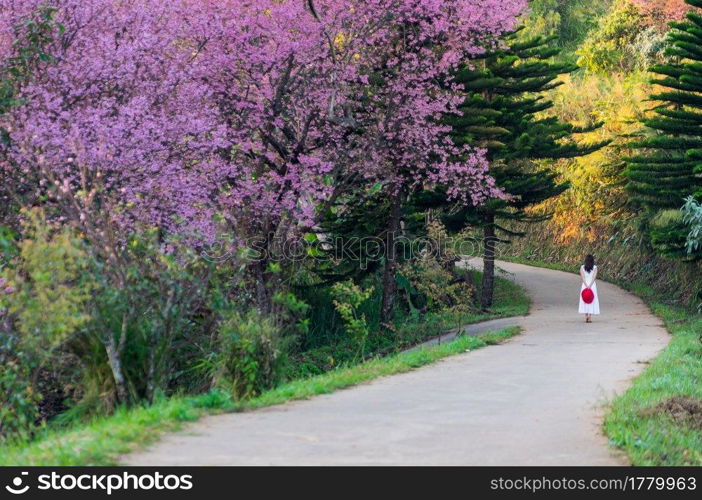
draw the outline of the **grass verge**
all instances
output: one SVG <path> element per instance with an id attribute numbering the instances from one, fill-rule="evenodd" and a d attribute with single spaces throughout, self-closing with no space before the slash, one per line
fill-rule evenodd
<path id="1" fill-rule="evenodd" d="M 196 420 L 203 415 L 260 408 L 328 393 L 365 382 L 383 376 L 406 372 L 434 362 L 446 357 L 490 345 L 498 344 L 519 333 L 519 327 L 511 327 L 495 333 L 489 333 L 477 336 L 462 336 L 451 342 L 436 346 L 376 359 L 350 367 L 342 368 L 320 375 L 287 383 L 247 401 L 234 402 L 226 393 L 215 391 L 200 396 L 176 397 L 159 401 L 150 406 L 119 410 L 111 416 L 97 419 L 90 423 L 71 430 L 59 431 L 47 431 L 33 442 L 0 447 L 0 466 L 16 465 L 69 466 L 114 465 L 119 455 L 127 453 L 153 442 L 163 433 L 181 428 L 184 423 Z"/>
<path id="2" fill-rule="evenodd" d="M 671 341 L 661 354 L 655 358 L 642 374 L 634 380 L 630 388 L 614 400 L 604 422 L 604 430 L 612 445 L 624 450 L 634 465 L 648 466 L 681 465 L 702 465 L 702 352 L 702 343 L 699 336 L 702 331 L 702 317 L 678 306 L 667 305 L 654 296 L 646 294 L 652 290 L 640 287 L 630 287 L 646 300 L 654 313 L 662 319 L 672 336 Z"/>
<path id="3" fill-rule="evenodd" d="M 614 282 L 642 298 L 656 315 L 661 318 L 672 336 L 670 343 L 649 365 L 640 376 L 633 380 L 631 387 L 612 401 L 604 422 L 604 430 L 609 439 L 611 445 L 625 451 L 634 466 L 659 466 L 702 465 L 702 360 L 702 315 L 676 304 L 671 304 L 651 287 L 639 284 L 614 281 Z M 544 262 L 535 262 L 512 258 L 506 260 L 532 265 L 573 272 L 573 269 Z"/>

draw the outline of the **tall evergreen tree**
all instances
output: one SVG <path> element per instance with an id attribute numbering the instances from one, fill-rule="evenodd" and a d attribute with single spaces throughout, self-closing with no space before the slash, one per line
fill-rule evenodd
<path id="1" fill-rule="evenodd" d="M 492 306 L 494 282 L 494 263 L 497 242 L 504 241 L 501 236 L 517 236 L 522 235 L 502 225 L 504 221 L 533 222 L 546 219 L 549 215 L 535 215 L 527 211 L 528 208 L 560 194 L 567 188 L 567 184 L 559 182 L 555 171 L 540 164 L 535 160 L 571 158 L 586 155 L 603 147 L 607 142 L 580 145 L 575 141 L 573 135 L 594 130 L 599 124 L 580 128 L 541 113 L 553 106 L 544 93 L 562 84 L 557 80 L 560 75 L 570 73 L 578 68 L 573 65 L 554 61 L 560 50 L 553 46 L 554 37 L 537 37 L 521 40 L 518 30 L 503 37 L 504 46 L 486 54 L 472 66 L 463 68 L 457 75 L 457 81 L 464 85 L 466 97 L 461 107 L 462 115 L 447 117 L 453 128 L 453 139 L 457 143 L 486 147 L 490 168 L 490 174 L 508 197 L 504 199 L 493 199 L 481 206 L 465 206 L 448 212 L 443 219 L 449 230 L 458 231 L 468 226 L 482 227 L 484 268 L 481 299 L 483 309 Z"/>
<path id="2" fill-rule="evenodd" d="M 678 210 L 690 194 L 702 200 L 702 13 L 695 9 L 688 13 L 685 21 L 671 23 L 672 29 L 668 36 L 669 47 L 666 52 L 670 59 L 668 63 L 653 66 L 650 71 L 657 76 L 651 82 L 661 89 L 650 96 L 650 100 L 659 102 L 654 109 L 653 115 L 643 120 L 645 135 L 633 141 L 630 145 L 639 151 L 637 155 L 626 159 L 627 165 L 628 191 L 633 205 L 642 208 L 644 225 L 654 247 L 659 253 L 671 257 L 688 257 L 685 247 L 687 229 Z M 702 0 L 685 0 L 693 7 L 702 7 Z"/>

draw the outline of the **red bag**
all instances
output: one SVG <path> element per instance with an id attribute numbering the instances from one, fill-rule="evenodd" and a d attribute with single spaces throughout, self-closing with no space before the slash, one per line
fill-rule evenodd
<path id="1" fill-rule="evenodd" d="M 593 302 L 595 297 L 594 292 L 590 289 L 592 288 L 586 288 L 582 290 L 581 295 L 582 300 L 587 304 L 589 304 Z"/>

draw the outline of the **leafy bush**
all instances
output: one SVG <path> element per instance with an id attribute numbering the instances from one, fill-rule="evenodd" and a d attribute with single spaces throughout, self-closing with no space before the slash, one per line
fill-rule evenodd
<path id="1" fill-rule="evenodd" d="M 686 250 L 688 254 L 695 253 L 702 250 L 702 206 L 693 196 L 689 196 L 685 201 L 684 207 L 682 207 L 684 223 L 688 226 L 689 231 L 686 238 Z"/>
<path id="2" fill-rule="evenodd" d="M 282 335 L 274 320 L 253 309 L 244 314 L 237 311 L 230 312 L 220 323 L 218 333 L 218 347 L 207 361 L 205 367 L 212 374 L 214 385 L 229 390 L 236 398 L 247 398 L 252 397 L 273 386 L 280 380 L 283 372 L 284 351 L 286 344 Z"/>
<path id="3" fill-rule="evenodd" d="M 305 318 L 309 321 L 307 332 L 298 336 L 297 349 L 296 354 L 346 342 L 349 338 L 344 322 L 334 306 L 334 296 L 331 285 L 318 285 L 313 286 L 295 287 L 295 294 L 303 300 L 309 307 Z M 364 314 L 372 331 L 378 331 L 380 323 L 380 308 L 382 292 L 377 275 L 372 274 L 362 278 L 359 284 L 364 289 L 374 289 L 373 296 L 359 307 L 358 313 Z"/>
<path id="4" fill-rule="evenodd" d="M 0 278 L 0 377 L 0 391 L 8 396 L 0 405 L 0 433 L 6 438 L 29 435 L 39 415 L 37 406 L 42 398 L 36 386 L 42 367 L 54 361 L 55 352 L 89 322 L 88 303 L 93 286 L 90 280 L 85 278 L 85 271 L 88 265 L 88 256 L 80 240 L 67 228 L 58 228 L 46 222 L 42 210 L 25 211 L 24 233 L 26 238 L 19 243 L 17 252 L 2 271 Z"/>
<path id="5" fill-rule="evenodd" d="M 433 220 L 426 224 L 426 244 L 415 258 L 405 263 L 401 269 L 401 276 L 410 282 L 402 288 L 407 293 L 410 310 L 417 306 L 422 313 L 431 312 L 469 310 L 475 297 L 473 286 L 464 279 L 464 275 L 457 273 L 456 263 L 461 259 L 453 247 L 454 239 L 449 236 L 445 228 L 440 222 Z"/>
<path id="6" fill-rule="evenodd" d="M 529 10 L 524 22 L 525 28 L 524 33 L 526 37 L 558 35 L 558 43 L 567 50 L 571 50 L 580 44 L 590 30 L 597 26 L 599 19 L 607 10 L 610 6 L 612 0 L 532 0 L 529 4 Z"/>
<path id="7" fill-rule="evenodd" d="M 632 61 L 628 58 L 626 49 L 632 44 L 641 31 L 642 17 L 637 7 L 627 2 L 618 2 L 607 16 L 603 18 L 600 26 L 592 31 L 577 52 L 579 56 L 578 64 L 593 72 L 607 72 L 626 71 L 632 69 Z"/>
<path id="8" fill-rule="evenodd" d="M 95 285 L 84 275 L 88 267 L 88 256 L 81 241 L 67 228 L 56 229 L 46 222 L 42 210 L 25 211 L 27 218 L 24 229 L 25 238 L 19 245 L 19 255 L 9 265 L 5 276 L 13 292 L 5 294 L 8 315 L 15 318 L 16 326 L 23 349 L 47 357 L 50 351 L 61 345 L 69 336 L 83 327 L 91 319 L 87 313 L 87 304 Z"/>
<path id="9" fill-rule="evenodd" d="M 576 52 L 579 56 L 578 64 L 589 71 L 597 73 L 625 72 L 644 70 L 653 63 L 664 59 L 664 50 L 666 46 L 665 37 L 666 30 L 651 22 L 642 12 L 639 7 L 628 0 L 620 0 L 615 2 L 609 13 L 601 19 L 601 24 L 590 32 L 588 36 Z"/>
<path id="10" fill-rule="evenodd" d="M 0 400 L 0 443 L 30 437 L 32 429 L 39 417 L 38 405 L 41 398 L 40 394 L 36 392 L 32 383 L 32 372 L 35 368 L 35 360 L 30 358 L 23 352 L 17 349 L 17 338 L 9 335 L 4 332 L 0 332 L 0 393 L 4 395 Z"/>
<path id="11" fill-rule="evenodd" d="M 422 258 L 403 266 L 401 273 L 412 282 L 412 287 L 419 295 L 418 301 L 422 307 L 423 312 L 431 311 L 435 312 L 448 310 L 469 309 L 475 296 L 473 287 L 445 269 L 437 261 L 426 253 Z"/>
<path id="12" fill-rule="evenodd" d="M 117 404 L 129 404 L 143 400 L 152 401 L 160 394 L 167 393 L 174 379 L 185 369 L 193 347 L 205 341 L 215 313 L 209 305 L 213 264 L 203 259 L 193 250 L 175 240 L 170 242 L 165 251 L 156 230 L 132 235 L 125 244 L 115 246 L 113 256 L 109 258 L 96 254 L 90 272 L 97 279 L 97 289 L 91 301 L 91 322 L 71 345 L 71 350 L 83 361 L 83 385 L 82 406 L 85 411 L 110 412 Z"/>
<path id="13" fill-rule="evenodd" d="M 667 48 L 666 31 L 660 31 L 653 27 L 649 27 L 639 33 L 627 49 L 626 54 L 631 57 L 633 62 L 632 66 L 636 68 L 646 69 L 656 62 L 665 61 L 665 49 Z"/>
<path id="14" fill-rule="evenodd" d="M 683 213 L 679 210 L 672 209 L 670 210 L 662 210 L 657 213 L 650 219 L 648 232 L 653 248 L 660 254 L 670 258 L 680 258 L 684 259 L 694 257 L 689 255 L 686 249 L 686 239 L 689 232 L 689 227 L 685 224 Z"/>
<path id="15" fill-rule="evenodd" d="M 347 333 L 353 338 L 357 348 L 357 355 L 363 358 L 365 355 L 365 349 L 370 330 L 365 314 L 359 312 L 360 307 L 373 296 L 374 288 L 363 289 L 349 280 L 348 281 L 337 283 L 332 287 L 332 291 L 335 298 L 333 302 L 336 310 L 343 319 Z"/>

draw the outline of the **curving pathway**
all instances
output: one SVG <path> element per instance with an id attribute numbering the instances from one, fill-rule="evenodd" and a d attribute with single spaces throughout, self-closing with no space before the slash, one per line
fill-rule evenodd
<path id="1" fill-rule="evenodd" d="M 483 348 L 404 374 L 378 379 L 370 383 L 323 396 L 250 412 L 206 417 L 179 433 L 169 435 L 150 449 L 123 457 L 123 463 L 131 465 L 304 465 L 400 464 L 507 465 L 614 465 L 627 463 L 611 451 L 600 429 L 603 406 L 613 395 L 626 389 L 631 379 L 668 343 L 668 334 L 657 317 L 635 296 L 611 284 L 600 282 L 598 286 L 603 315 L 588 324 L 576 313 L 580 278 L 576 275 L 511 263 L 498 264 L 524 286 L 533 300 L 530 315 L 488 326 L 492 330 L 516 323 L 523 327 L 523 334 L 502 345 Z M 472 334 L 482 327 L 471 327 Z"/>

